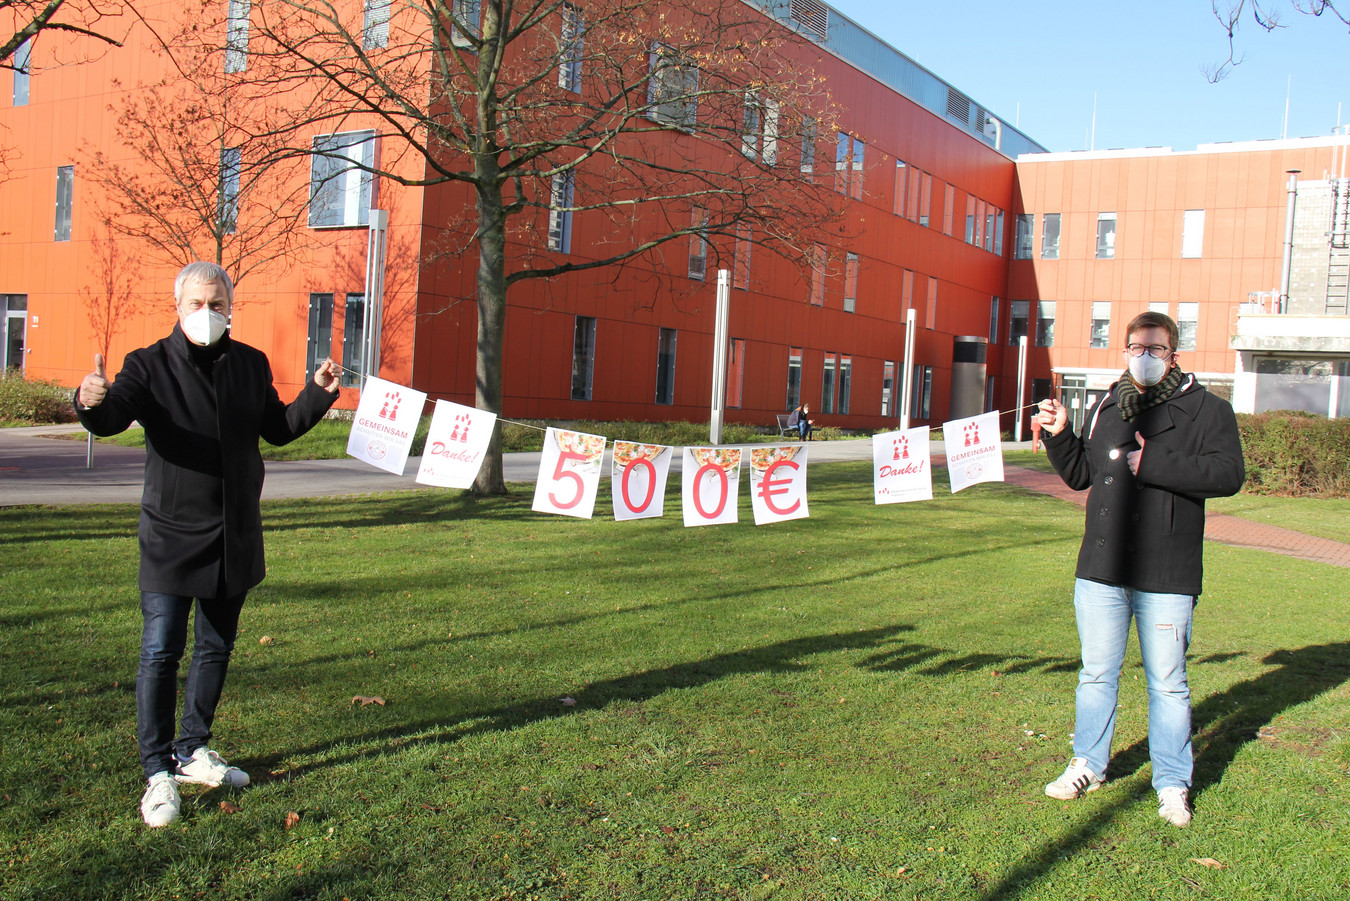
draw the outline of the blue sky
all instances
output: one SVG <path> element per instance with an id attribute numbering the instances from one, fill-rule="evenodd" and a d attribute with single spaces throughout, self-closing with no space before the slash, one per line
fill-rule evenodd
<path id="1" fill-rule="evenodd" d="M 1287 132 L 1289 137 L 1328 135 L 1337 122 L 1350 123 L 1350 34 L 1339 20 L 1301 15 L 1283 1 L 1282 29 L 1269 34 L 1245 17 L 1237 37 L 1238 50 L 1247 59 L 1218 84 L 1209 83 L 1200 69 L 1228 57 L 1226 32 L 1212 16 L 1209 0 L 1142 0 L 1108 3 L 1079 0 L 971 0 L 957 5 L 908 0 L 826 0 L 833 7 L 1051 150 L 1060 151 L 1152 146 L 1189 150 L 1202 143 L 1279 138 L 1284 128 L 1286 93 L 1292 75 Z M 1095 140 L 1092 133 L 1094 91 L 1096 95 Z"/>

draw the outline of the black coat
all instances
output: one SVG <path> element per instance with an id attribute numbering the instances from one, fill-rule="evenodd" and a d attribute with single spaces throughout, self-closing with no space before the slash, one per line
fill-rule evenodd
<path id="1" fill-rule="evenodd" d="M 1245 467 L 1235 416 L 1230 405 L 1207 391 L 1190 375 L 1170 399 L 1139 414 L 1131 423 L 1121 420 L 1115 385 L 1089 409 L 1081 437 L 1068 428 L 1044 440 L 1049 458 L 1066 484 L 1077 490 L 1089 488 L 1084 536 L 1075 573 L 1079 578 L 1151 592 L 1196 595 L 1201 593 L 1205 498 L 1235 495 L 1245 481 Z M 1131 474 L 1125 455 L 1138 448 L 1136 430 L 1146 439 L 1137 477 Z M 1117 458 L 1111 459 L 1111 449 L 1120 449 Z"/>
<path id="2" fill-rule="evenodd" d="M 141 590 L 198 597 L 215 597 L 223 575 L 225 595 L 237 595 L 260 583 L 265 574 L 260 505 L 264 468 L 258 445 L 260 437 L 277 446 L 287 443 L 314 427 L 338 396 L 309 382 L 291 405 L 283 404 L 274 388 L 268 359 L 261 351 L 223 336 L 215 365 L 194 363 L 189 343 L 177 324 L 170 335 L 147 348 L 130 352 L 103 402 L 90 410 L 75 406 L 81 424 L 98 436 L 114 435 L 138 420 L 145 430 L 147 452 L 139 533 Z"/>

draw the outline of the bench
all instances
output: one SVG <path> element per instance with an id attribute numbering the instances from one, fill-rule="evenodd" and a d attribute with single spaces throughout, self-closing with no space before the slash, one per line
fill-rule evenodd
<path id="1" fill-rule="evenodd" d="M 798 437 L 798 430 L 797 426 L 788 424 L 790 415 L 781 413 L 776 415 L 777 423 L 781 437 Z"/>

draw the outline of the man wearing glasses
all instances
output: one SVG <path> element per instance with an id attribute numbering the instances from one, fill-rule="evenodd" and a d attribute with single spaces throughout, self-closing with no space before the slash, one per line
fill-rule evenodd
<path id="1" fill-rule="evenodd" d="M 1085 533 L 1078 558 L 1074 602 L 1083 659 L 1077 689 L 1073 758 L 1063 774 L 1044 789 L 1049 797 L 1070 801 L 1098 789 L 1105 779 L 1116 715 L 1118 685 L 1132 616 L 1135 620 L 1149 697 L 1149 748 L 1160 817 L 1175 826 L 1187 826 L 1192 818 L 1188 795 L 1192 780 L 1191 710 L 1185 658 L 1191 635 L 1192 613 L 1201 590 L 1205 498 L 1235 495 L 1246 476 L 1234 411 L 1177 366 L 1178 328 L 1168 315 L 1148 311 L 1133 319 L 1127 328 L 1126 372 L 1088 412 L 1081 435 L 1067 428 L 1067 410 L 1057 400 L 1041 400 L 1037 419 L 1046 434 L 1046 452 L 1060 477 L 1074 490 L 1089 489 Z"/>

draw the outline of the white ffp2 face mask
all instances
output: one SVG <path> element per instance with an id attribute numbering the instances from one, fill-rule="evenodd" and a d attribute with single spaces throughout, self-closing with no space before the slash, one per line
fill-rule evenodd
<path id="1" fill-rule="evenodd" d="M 1138 357 L 1131 357 L 1128 362 L 1129 371 L 1132 377 L 1137 383 L 1146 387 L 1151 387 L 1157 384 L 1167 372 L 1167 360 L 1155 358 L 1150 354 L 1146 353 Z"/>
<path id="2" fill-rule="evenodd" d="M 214 344 L 226 333 L 227 321 L 225 315 L 204 307 L 183 317 L 182 322 L 183 331 L 190 341 L 200 346 L 209 346 Z"/>

